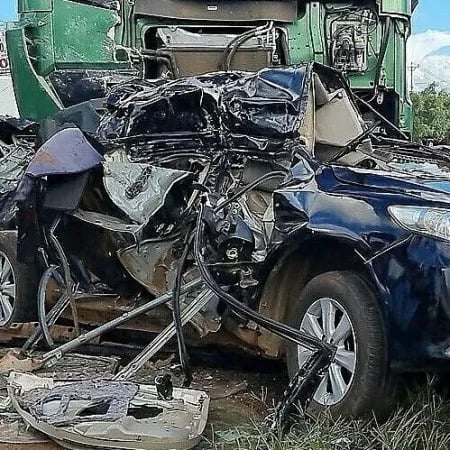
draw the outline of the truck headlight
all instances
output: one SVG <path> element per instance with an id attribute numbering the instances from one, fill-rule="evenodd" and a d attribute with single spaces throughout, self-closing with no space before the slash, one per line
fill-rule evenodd
<path id="1" fill-rule="evenodd" d="M 392 218 L 403 228 L 413 232 L 423 234 L 448 241 L 450 241 L 450 209 L 445 209 L 410 206 L 389 206 L 388 210 Z"/>

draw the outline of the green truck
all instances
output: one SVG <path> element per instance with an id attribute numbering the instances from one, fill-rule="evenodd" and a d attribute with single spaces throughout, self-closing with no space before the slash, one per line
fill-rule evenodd
<path id="1" fill-rule="evenodd" d="M 377 111 L 407 134 L 412 130 L 412 109 L 407 87 L 406 44 L 411 28 L 411 16 L 418 0 L 206 0 L 18 0 L 19 20 L 8 27 L 7 43 L 16 98 L 20 115 L 31 120 L 40 120 L 52 115 L 62 108 L 105 95 L 111 86 L 131 78 L 174 78 L 227 69 L 256 70 L 262 67 L 315 61 L 336 68 L 345 74 L 354 93 L 361 99 L 366 120 L 373 120 Z"/>

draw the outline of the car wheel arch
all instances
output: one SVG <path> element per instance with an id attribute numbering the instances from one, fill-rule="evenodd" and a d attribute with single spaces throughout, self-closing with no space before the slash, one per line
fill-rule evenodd
<path id="1" fill-rule="evenodd" d="M 376 274 L 370 264 L 365 264 L 364 259 L 355 250 L 355 243 L 346 239 L 315 234 L 309 236 L 305 239 L 299 240 L 296 246 L 291 245 L 284 252 L 280 252 L 276 262 L 272 267 L 267 276 L 259 300 L 259 313 L 265 316 L 286 323 L 294 303 L 292 296 L 298 295 L 310 280 L 323 273 L 333 271 L 352 271 L 360 275 L 375 291 L 383 318 L 386 324 L 388 323 L 388 311 L 383 301 Z M 282 357 L 285 352 L 285 342 L 281 338 L 261 329 L 258 341 L 258 346 L 268 357 Z M 385 333 L 389 333 L 388 327 Z"/>

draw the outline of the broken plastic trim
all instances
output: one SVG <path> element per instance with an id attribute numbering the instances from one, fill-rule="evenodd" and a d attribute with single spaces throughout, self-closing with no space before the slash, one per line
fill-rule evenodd
<path id="1" fill-rule="evenodd" d="M 326 162 L 331 163 L 336 161 L 340 159 L 350 152 L 355 150 L 356 147 L 361 144 L 361 142 L 368 138 L 380 125 L 382 122 L 378 121 L 355 138 L 349 143 L 338 153 Z"/>

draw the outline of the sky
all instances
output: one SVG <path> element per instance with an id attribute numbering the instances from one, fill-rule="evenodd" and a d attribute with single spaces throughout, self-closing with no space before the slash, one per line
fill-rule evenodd
<path id="1" fill-rule="evenodd" d="M 8 21 L 14 19 L 16 12 L 16 5 L 17 1 L 15 0 L 0 0 L 0 21 Z"/>
<path id="2" fill-rule="evenodd" d="M 413 21 L 413 33 L 420 33 L 429 30 L 450 31 L 450 0 L 419 0 L 419 5 L 416 11 Z M 17 0 L 0 0 L 0 21 L 6 21 L 14 19 Z"/>
<path id="3" fill-rule="evenodd" d="M 416 34 L 424 32 L 428 30 L 446 31 L 450 31 L 450 0 L 419 0 L 419 4 L 413 16 L 413 33 Z"/>

